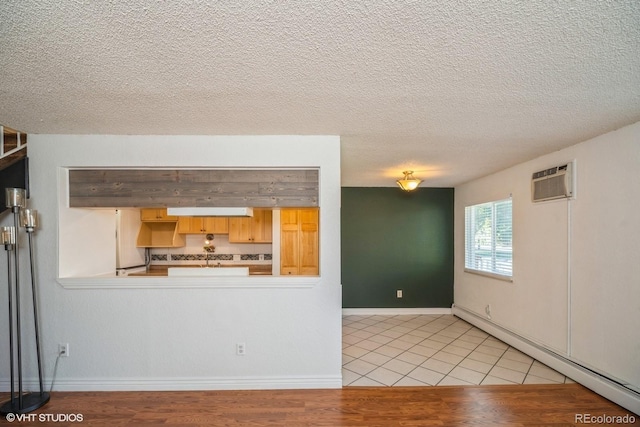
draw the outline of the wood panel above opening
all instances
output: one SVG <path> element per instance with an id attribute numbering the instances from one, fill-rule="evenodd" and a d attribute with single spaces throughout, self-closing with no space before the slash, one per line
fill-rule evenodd
<path id="1" fill-rule="evenodd" d="M 0 169 L 4 169 L 6 167 L 27 156 L 27 134 L 23 132 L 20 132 L 5 126 L 0 125 Z"/>
<path id="2" fill-rule="evenodd" d="M 232 170 L 214 169 L 69 169 L 69 207 L 76 207 L 236 207 L 318 207 L 319 183 L 319 171 L 315 169 L 236 169 Z"/>

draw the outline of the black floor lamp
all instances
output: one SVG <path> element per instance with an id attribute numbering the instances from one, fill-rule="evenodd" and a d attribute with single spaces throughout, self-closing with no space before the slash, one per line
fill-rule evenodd
<path id="1" fill-rule="evenodd" d="M 3 227 L 1 235 L 7 254 L 9 321 L 10 375 L 10 400 L 0 406 L 0 413 L 4 415 L 11 413 L 19 414 L 34 411 L 47 403 L 50 398 L 50 394 L 44 391 L 41 359 L 35 276 L 32 235 L 37 227 L 37 211 L 26 208 L 26 189 L 14 188 L 5 188 L 6 198 L 6 207 L 11 209 L 14 217 L 14 227 Z M 20 223 L 24 227 L 29 237 L 29 259 L 31 270 L 32 299 L 39 383 L 40 392 L 24 393 L 23 384 L 22 332 L 20 311 L 21 307 L 19 264 L 18 232 Z"/>

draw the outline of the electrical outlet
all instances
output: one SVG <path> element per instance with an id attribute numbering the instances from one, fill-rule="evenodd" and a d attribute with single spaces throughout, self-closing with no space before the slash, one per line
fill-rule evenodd
<path id="1" fill-rule="evenodd" d="M 245 343 L 237 343 L 236 346 L 236 355 L 240 356 L 244 356 L 246 353 L 246 347 Z"/>
<path id="2" fill-rule="evenodd" d="M 59 344 L 59 355 L 63 357 L 69 357 L 69 343 L 63 343 Z"/>
<path id="3" fill-rule="evenodd" d="M 403 296 L 403 290 L 400 289 L 396 291 L 396 294 L 397 298 L 402 298 Z"/>

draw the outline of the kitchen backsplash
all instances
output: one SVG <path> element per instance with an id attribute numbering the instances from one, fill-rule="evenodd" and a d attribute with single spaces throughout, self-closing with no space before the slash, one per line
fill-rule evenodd
<path id="1" fill-rule="evenodd" d="M 215 248 L 213 253 L 208 253 L 204 251 L 205 239 L 204 235 L 186 235 L 186 246 L 181 248 L 159 248 L 151 250 L 151 263 L 159 265 L 164 264 L 192 264 L 206 262 L 207 259 L 216 263 L 229 264 L 241 263 L 245 264 L 250 261 L 253 264 L 272 264 L 272 244 L 242 244 L 230 243 L 228 240 L 228 235 L 215 235 L 211 243 Z"/>
<path id="2" fill-rule="evenodd" d="M 272 254 L 226 254 L 208 254 L 208 260 L 225 261 L 272 261 Z M 203 261 L 207 259 L 207 255 L 203 254 L 152 254 L 151 259 L 153 261 L 163 262 L 172 261 L 197 261 L 201 260 Z"/>

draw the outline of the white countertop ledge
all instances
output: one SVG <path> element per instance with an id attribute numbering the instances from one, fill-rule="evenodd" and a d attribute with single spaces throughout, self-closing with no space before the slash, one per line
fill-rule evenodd
<path id="1" fill-rule="evenodd" d="M 249 267 L 231 267 L 217 268 L 213 267 L 209 268 L 195 268 L 173 267 L 168 267 L 168 277 L 209 277 L 232 276 L 249 277 Z"/>
<path id="2" fill-rule="evenodd" d="M 168 277 L 164 276 L 134 277 L 101 276 L 87 277 L 57 278 L 57 282 L 65 289 L 73 290 L 78 289 L 202 289 L 214 289 L 218 288 L 233 289 L 263 289 L 284 288 L 288 289 L 297 288 L 313 288 L 321 282 L 321 276 L 263 276 L 257 275 L 248 277 L 235 277 L 231 276 L 221 277 Z"/>

